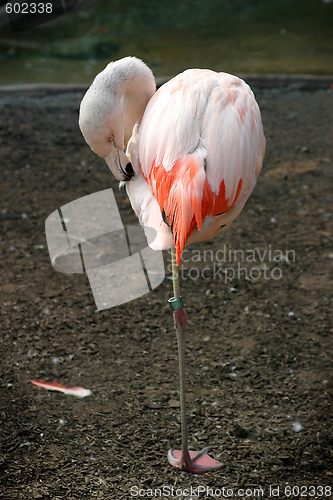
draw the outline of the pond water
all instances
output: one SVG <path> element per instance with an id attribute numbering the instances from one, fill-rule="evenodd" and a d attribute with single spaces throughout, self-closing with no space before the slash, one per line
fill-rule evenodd
<path id="1" fill-rule="evenodd" d="M 190 67 L 204 67 L 232 73 L 284 73 L 333 74 L 333 0 L 190 0 L 186 1 L 168 0 L 91 0 L 79 4 L 73 11 L 47 24 L 0 38 L 0 85 L 41 82 L 64 83 L 90 83 L 93 78 L 109 61 L 129 55 L 135 55 L 143 59 L 152 69 L 156 76 L 170 76 Z"/>

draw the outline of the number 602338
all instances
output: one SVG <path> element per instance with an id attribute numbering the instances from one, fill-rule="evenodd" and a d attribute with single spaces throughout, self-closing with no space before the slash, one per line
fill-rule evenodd
<path id="1" fill-rule="evenodd" d="M 6 13 L 9 14 L 44 14 L 44 13 L 48 14 L 52 13 L 52 3 L 44 3 L 41 2 L 37 3 L 6 3 Z"/>

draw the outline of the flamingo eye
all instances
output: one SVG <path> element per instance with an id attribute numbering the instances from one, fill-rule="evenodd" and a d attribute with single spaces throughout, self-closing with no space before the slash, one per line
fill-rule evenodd
<path id="1" fill-rule="evenodd" d="M 112 142 L 114 141 L 114 136 L 112 135 L 110 136 L 109 137 L 109 141 Z"/>

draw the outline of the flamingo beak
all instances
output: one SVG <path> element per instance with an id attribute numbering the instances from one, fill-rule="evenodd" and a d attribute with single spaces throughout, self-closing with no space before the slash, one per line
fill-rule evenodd
<path id="1" fill-rule="evenodd" d="M 128 158 L 124 152 L 116 147 L 113 141 L 111 141 L 111 151 L 109 155 L 105 159 L 108 166 L 116 179 L 120 181 L 128 181 L 132 179 L 135 175 L 131 164 Z"/>

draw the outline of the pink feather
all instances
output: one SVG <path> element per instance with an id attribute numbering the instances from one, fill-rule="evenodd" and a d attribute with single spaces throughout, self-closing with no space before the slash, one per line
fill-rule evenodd
<path id="1" fill-rule="evenodd" d="M 55 391 L 61 392 L 68 395 L 73 395 L 82 398 L 86 397 L 90 395 L 91 395 L 91 390 L 76 386 L 76 387 L 65 386 L 60 384 L 57 382 L 50 382 L 52 383 L 45 382 L 41 380 L 31 380 L 31 383 L 39 387 L 46 389 L 46 390 Z"/>

